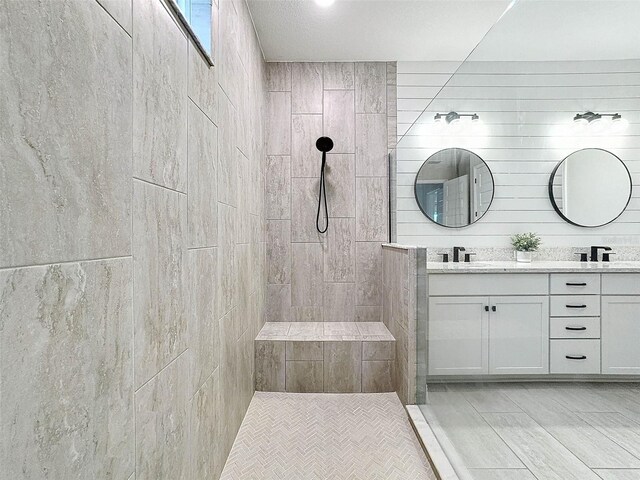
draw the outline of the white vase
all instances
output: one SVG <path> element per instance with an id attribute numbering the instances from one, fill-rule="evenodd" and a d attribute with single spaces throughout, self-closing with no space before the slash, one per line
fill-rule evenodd
<path id="1" fill-rule="evenodd" d="M 516 261 L 518 262 L 527 263 L 531 263 L 532 259 L 532 252 L 516 251 Z"/>

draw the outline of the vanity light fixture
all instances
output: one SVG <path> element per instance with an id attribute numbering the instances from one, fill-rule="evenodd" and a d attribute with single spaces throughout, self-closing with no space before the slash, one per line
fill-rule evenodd
<path id="1" fill-rule="evenodd" d="M 448 125 L 461 123 L 461 117 L 470 117 L 472 123 L 476 124 L 480 123 L 480 117 L 476 113 L 472 114 L 460 114 L 456 112 L 452 111 L 446 114 L 436 113 L 433 120 L 437 123 L 445 123 Z"/>
<path id="2" fill-rule="evenodd" d="M 574 124 L 580 127 L 585 127 L 594 132 L 602 132 L 606 130 L 610 130 L 614 132 L 620 132 L 624 130 L 628 127 L 628 121 L 622 117 L 619 113 L 596 113 L 589 111 L 575 115 L 573 120 Z"/>

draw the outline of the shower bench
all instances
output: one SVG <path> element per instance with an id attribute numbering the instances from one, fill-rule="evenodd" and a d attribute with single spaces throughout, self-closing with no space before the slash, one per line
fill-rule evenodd
<path id="1" fill-rule="evenodd" d="M 395 339 L 382 322 L 266 322 L 255 340 L 255 372 L 256 390 L 275 392 L 376 393 L 394 391 L 392 374 L 394 369 L 396 345 Z"/>

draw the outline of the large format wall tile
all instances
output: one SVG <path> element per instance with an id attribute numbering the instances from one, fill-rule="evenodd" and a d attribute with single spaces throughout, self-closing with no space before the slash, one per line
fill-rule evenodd
<path id="1" fill-rule="evenodd" d="M 386 113 L 386 88 L 387 80 L 386 63 L 382 62 L 355 63 L 355 97 L 356 113 Z"/>
<path id="2" fill-rule="evenodd" d="M 291 193 L 290 156 L 267 156 L 266 173 L 265 203 L 266 219 L 291 219 Z"/>
<path id="3" fill-rule="evenodd" d="M 207 480 L 219 478 L 225 462 L 220 458 L 220 451 L 219 440 L 221 425 L 223 421 L 220 403 L 220 369 L 216 369 L 196 393 L 191 401 L 190 410 L 190 430 L 189 441 L 191 456 L 190 466 L 191 470 L 190 480 Z"/>
<path id="4" fill-rule="evenodd" d="M 323 290 L 323 258 L 322 245 L 318 243 L 294 243 L 292 246 L 292 299 L 292 306 L 305 307 L 309 306 L 318 307 L 322 306 Z"/>
<path id="5" fill-rule="evenodd" d="M 331 218 L 326 236 L 324 259 L 324 282 L 355 282 L 355 219 L 351 218 Z"/>
<path id="6" fill-rule="evenodd" d="M 238 142 L 238 113 L 236 109 L 222 90 L 220 90 L 219 97 L 219 116 L 218 133 L 219 137 L 218 156 L 218 176 L 217 180 L 218 196 L 218 201 L 234 206 L 237 206 L 237 167 L 238 151 L 236 146 Z"/>
<path id="7" fill-rule="evenodd" d="M 356 302 L 355 287 L 355 283 L 324 283 L 324 303 L 323 322 L 353 322 L 355 319 L 355 306 Z"/>
<path id="8" fill-rule="evenodd" d="M 218 281 L 218 300 L 217 304 L 218 310 L 217 318 L 221 318 L 232 309 L 234 302 L 234 295 L 236 291 L 235 262 L 235 233 L 237 220 L 236 215 L 235 208 L 219 202 L 218 209 L 219 241 L 218 242 L 218 266 L 220 274 Z"/>
<path id="9" fill-rule="evenodd" d="M 327 90 L 354 89 L 354 63 L 329 62 L 324 64 L 324 89 Z"/>
<path id="10" fill-rule="evenodd" d="M 334 148 L 331 153 L 355 153 L 355 123 L 354 92 L 351 90 L 324 91 L 324 104 L 323 125 L 324 135 L 332 138 L 334 143 Z"/>
<path id="11" fill-rule="evenodd" d="M 382 254 L 380 242 L 357 242 L 356 247 L 356 273 L 357 305 L 368 305 L 372 306 L 381 305 L 382 301 Z"/>
<path id="12" fill-rule="evenodd" d="M 132 29 L 132 0 L 98 0 L 98 2 L 130 36 L 131 35 Z"/>
<path id="13" fill-rule="evenodd" d="M 356 114 L 356 176 L 373 176 L 386 177 L 388 168 L 387 125 L 387 116 L 384 114 Z"/>
<path id="14" fill-rule="evenodd" d="M 316 149 L 316 141 L 323 133 L 322 115 L 293 115 L 291 120 L 292 128 L 291 171 L 291 177 L 318 177 L 320 172 L 322 153 Z"/>
<path id="15" fill-rule="evenodd" d="M 135 393 L 136 476 L 136 480 L 189 480 L 189 407 L 188 362 L 186 354 L 182 354 L 168 366 Z"/>
<path id="16" fill-rule="evenodd" d="M 217 267 L 217 248 L 212 248 L 188 250 L 188 257 L 190 306 L 188 324 L 191 388 L 192 393 L 196 391 L 212 373 L 219 364 L 220 348 L 220 333 L 218 329 L 216 301 L 217 296 L 215 279 L 219 278 L 219 273 Z"/>
<path id="17" fill-rule="evenodd" d="M 362 348 L 362 342 L 352 342 L 343 341 L 339 342 L 324 342 L 324 391 L 328 393 L 357 393 L 361 391 L 361 382 L 362 374 L 361 370 Z"/>
<path id="18" fill-rule="evenodd" d="M 266 153 L 269 155 L 289 155 L 291 152 L 291 92 L 269 92 L 267 95 L 267 136 Z"/>
<path id="19" fill-rule="evenodd" d="M 312 113 L 322 113 L 323 109 L 323 63 L 292 63 L 291 70 L 292 81 L 291 85 L 292 97 L 292 114 L 303 113 L 309 114 Z"/>
<path id="20" fill-rule="evenodd" d="M 218 68 L 209 65 L 193 42 L 190 40 L 189 45 L 188 80 L 188 93 L 189 97 L 204 113 L 212 122 L 218 123 L 218 98 L 219 90 L 217 86 L 218 74 Z M 217 10 L 214 5 L 213 10 Z"/>
<path id="21" fill-rule="evenodd" d="M 137 388 L 148 380 L 187 348 L 186 278 L 186 197 L 182 194 L 135 180 L 134 185 L 134 312 L 136 329 L 135 344 L 135 379 Z"/>
<path id="22" fill-rule="evenodd" d="M 188 201 L 189 247 L 202 247 L 215 246 L 217 242 L 217 182 L 211 180 L 217 178 L 217 129 L 211 121 L 194 103 L 190 102 L 189 115 L 188 174 L 189 172 Z"/>
<path id="23" fill-rule="evenodd" d="M 285 285 L 267 285 L 266 290 L 266 303 L 265 320 L 269 322 L 289 322 L 291 317 L 291 284 Z"/>
<path id="24" fill-rule="evenodd" d="M 353 154 L 329 154 L 327 157 L 327 164 L 325 174 L 326 187 L 329 213 L 329 217 L 355 217 L 355 159 Z"/>
<path id="25" fill-rule="evenodd" d="M 133 11 L 133 50 L 134 54 L 133 97 L 133 132 L 134 176 L 184 193 L 187 185 L 187 76 L 188 40 L 162 2 L 155 0 L 134 0 Z"/>
<path id="26" fill-rule="evenodd" d="M 274 62 L 267 64 L 267 91 L 291 91 L 291 70 L 292 62 Z"/>
<path id="27" fill-rule="evenodd" d="M 388 190 L 387 179 L 383 177 L 376 177 L 374 178 L 356 178 L 356 208 L 357 212 L 356 217 L 356 237 L 358 241 L 373 241 L 384 242 L 388 241 Z"/>
<path id="28" fill-rule="evenodd" d="M 267 284 L 289 284 L 291 281 L 291 222 L 287 220 L 267 220 L 267 234 L 266 238 L 267 244 Z"/>
<path id="29" fill-rule="evenodd" d="M 92 478 L 128 478 L 134 469 L 132 344 L 131 275 L 131 259 L 119 259 L 0 271 L 0 371 L 2 416 L 0 421 L 2 478 L 12 479 L 25 478 L 79 479 Z"/>
<path id="30" fill-rule="evenodd" d="M 0 173 L 0 246 L 0 266 L 16 266 L 127 255 L 131 253 L 131 146 L 132 142 L 131 103 L 131 40 L 97 3 L 78 0 L 51 2 L 3 2 L 0 8 L 0 113 L 0 150 L 2 154 Z"/>
<path id="31" fill-rule="evenodd" d="M 316 223 L 319 188 L 319 182 L 318 178 L 292 178 L 292 205 L 291 238 L 292 242 L 311 242 L 318 243 L 323 241 L 324 235 L 319 233 L 316 228 Z M 322 207 L 320 214 L 321 229 L 325 226 L 324 207 Z"/>

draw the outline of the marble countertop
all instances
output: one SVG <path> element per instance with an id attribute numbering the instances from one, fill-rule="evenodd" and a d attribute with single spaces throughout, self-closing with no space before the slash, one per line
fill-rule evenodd
<path id="1" fill-rule="evenodd" d="M 530 263 L 520 263 L 513 261 L 473 261 L 468 263 L 457 263 L 427 262 L 427 272 L 432 274 L 437 273 L 550 273 L 561 272 L 574 273 L 578 272 L 601 273 L 640 273 L 640 261 L 585 262 L 573 261 L 534 261 Z"/>

